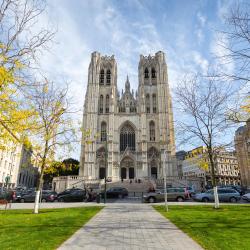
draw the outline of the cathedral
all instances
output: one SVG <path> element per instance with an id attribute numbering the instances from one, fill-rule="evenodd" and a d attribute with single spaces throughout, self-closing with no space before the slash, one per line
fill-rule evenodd
<path id="1" fill-rule="evenodd" d="M 88 72 L 88 83 L 85 97 L 82 132 L 81 154 L 79 176 L 85 177 L 89 179 L 103 179 L 106 171 L 107 178 L 111 180 L 150 178 L 156 179 L 163 178 L 165 164 L 170 158 L 173 159 L 175 154 L 175 146 L 173 118 L 171 95 L 169 89 L 167 67 L 164 53 L 160 51 L 153 56 L 146 56 L 140 55 L 138 70 L 138 88 L 135 93 L 130 87 L 130 83 L 128 75 L 125 84 L 125 89 L 120 93 L 117 87 L 117 64 L 114 56 L 103 56 L 97 52 L 92 52 Z M 172 160 L 172 164 L 168 164 L 166 170 L 167 176 L 176 176 L 176 167 Z"/>

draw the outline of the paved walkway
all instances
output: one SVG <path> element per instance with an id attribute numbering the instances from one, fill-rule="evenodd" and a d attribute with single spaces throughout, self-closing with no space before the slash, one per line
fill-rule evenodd
<path id="1" fill-rule="evenodd" d="M 72 237 L 62 244 L 59 250 L 92 249 L 90 250 L 112 249 L 116 250 L 123 249 L 152 249 L 191 250 L 202 249 L 199 245 L 156 211 L 150 206 L 146 206 L 142 204 L 129 204 L 131 205 L 117 203 L 112 206 L 107 206 L 83 227 L 75 233 Z"/>

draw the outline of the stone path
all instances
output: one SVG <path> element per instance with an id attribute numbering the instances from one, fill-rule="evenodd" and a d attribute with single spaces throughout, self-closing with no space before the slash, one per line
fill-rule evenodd
<path id="1" fill-rule="evenodd" d="M 116 250 L 125 249 L 152 249 L 191 250 L 202 249 L 199 245 L 156 211 L 150 206 L 146 206 L 142 204 L 132 204 L 130 205 L 117 203 L 112 206 L 107 206 L 84 226 L 58 248 L 59 250 L 92 249 L 90 250 L 112 249 Z"/>

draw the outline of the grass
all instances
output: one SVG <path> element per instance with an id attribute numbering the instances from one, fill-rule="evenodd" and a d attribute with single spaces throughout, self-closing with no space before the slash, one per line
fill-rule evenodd
<path id="1" fill-rule="evenodd" d="M 212 206 L 169 206 L 169 212 L 165 212 L 164 206 L 154 206 L 155 209 L 172 222 L 179 228 L 200 244 L 204 249 L 215 250 L 250 250 L 250 206 L 246 205 L 231 205 L 227 206 L 223 206 L 219 209 L 215 210 Z"/>
<path id="2" fill-rule="evenodd" d="M 0 248 L 5 250 L 10 249 L 26 249 L 24 250 L 35 249 L 54 249 L 71 236 L 74 232 L 80 228 L 103 208 L 102 207 L 95 207 L 74 208 L 56 209 L 41 209 L 39 214 L 33 214 L 31 210 L 14 210 L 0 211 Z"/>

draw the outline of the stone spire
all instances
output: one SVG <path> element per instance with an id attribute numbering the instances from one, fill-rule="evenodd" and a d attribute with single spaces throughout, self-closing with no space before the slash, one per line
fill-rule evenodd
<path id="1" fill-rule="evenodd" d="M 130 84 L 129 79 L 127 74 L 127 79 L 125 85 L 125 90 L 126 92 L 130 92 Z"/>

